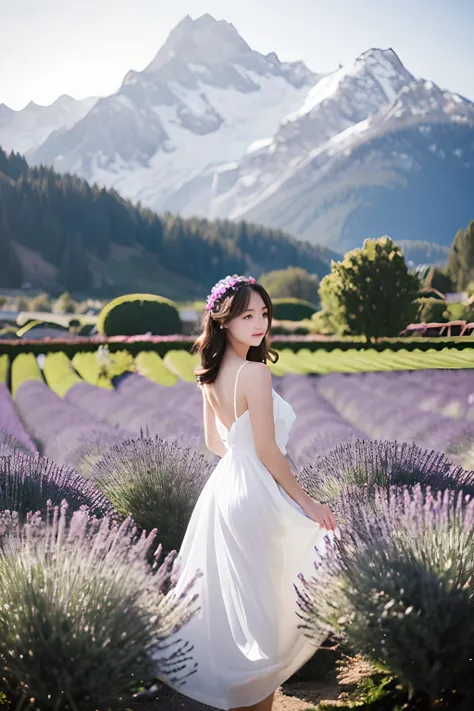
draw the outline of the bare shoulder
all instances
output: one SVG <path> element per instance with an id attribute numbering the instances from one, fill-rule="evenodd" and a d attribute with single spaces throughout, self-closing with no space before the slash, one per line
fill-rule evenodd
<path id="1" fill-rule="evenodd" d="M 248 362 L 242 373 L 245 379 L 245 384 L 247 387 L 261 391 L 266 389 L 270 386 L 271 389 L 272 379 L 271 372 L 268 366 L 264 363 L 249 361 Z"/>

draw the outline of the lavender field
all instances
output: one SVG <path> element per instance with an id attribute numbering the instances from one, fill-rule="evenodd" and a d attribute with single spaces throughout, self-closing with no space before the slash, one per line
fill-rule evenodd
<path id="1" fill-rule="evenodd" d="M 17 701 L 25 684 L 34 689 L 44 708 L 61 708 L 62 689 L 68 686 L 76 708 L 87 708 L 86 697 L 109 698 L 137 691 L 156 671 L 157 648 L 161 665 L 185 676 L 192 668 L 192 653 L 177 656 L 166 648 L 166 637 L 187 622 L 197 603 L 192 591 L 173 608 L 167 604 L 163 593 L 169 588 L 172 563 L 195 503 L 217 460 L 204 446 L 201 393 L 193 381 L 194 358 L 183 352 L 161 359 L 149 352 L 133 373 L 126 353 L 112 361 L 79 354 L 71 361 L 61 352 L 37 359 L 29 353 L 17 357 L 0 379 L 0 531 L 10 553 L 1 563 L 9 574 L 0 578 L 0 659 L 9 662 L 8 694 Z M 300 483 L 314 498 L 331 503 L 339 522 L 341 537 L 322 559 L 315 550 L 315 578 L 297 581 L 298 607 L 309 637 L 319 638 L 321 628 L 348 651 L 359 655 L 397 681 L 387 691 L 403 709 L 458 708 L 474 702 L 474 680 L 467 672 L 474 650 L 474 389 L 474 371 L 466 367 L 376 371 L 304 373 L 310 358 L 286 355 L 273 376 L 275 389 L 293 405 L 296 415 L 287 454 Z M 85 618 L 82 605 L 95 605 L 99 587 L 116 609 L 132 609 L 135 627 L 104 610 Z M 64 662 L 50 679 L 39 676 L 34 660 L 53 652 L 44 629 L 57 629 L 54 654 Z M 34 587 L 44 610 L 31 626 L 28 597 Z M 36 586 L 29 572 L 33 565 L 48 571 L 52 587 Z M 20 600 L 14 623 L 7 624 L 7 603 Z M 82 603 L 69 594 L 70 585 L 83 585 Z M 22 649 L 32 649 L 32 663 L 19 660 Z M 96 655 L 106 637 L 110 653 Z M 90 633 L 91 625 L 104 630 L 100 639 Z M 59 546 L 57 557 L 46 554 L 52 544 Z M 123 631 L 129 640 L 125 648 L 118 640 Z M 95 583 L 83 587 L 86 576 Z"/>

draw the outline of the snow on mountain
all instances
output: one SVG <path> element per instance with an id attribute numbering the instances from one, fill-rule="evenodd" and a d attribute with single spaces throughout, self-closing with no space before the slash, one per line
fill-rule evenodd
<path id="1" fill-rule="evenodd" d="M 177 208 L 178 197 L 192 179 L 200 177 L 201 187 L 194 186 L 193 194 L 187 197 L 186 212 L 206 212 L 215 166 L 238 160 L 250 144 L 263 137 L 274 135 L 282 119 L 299 106 L 318 77 L 301 62 L 284 63 L 273 53 L 266 56 L 252 50 L 240 36 L 232 24 L 205 15 L 195 20 L 187 17 L 173 30 L 162 48 L 143 72 L 128 72 L 118 93 L 99 100 L 90 112 L 69 130 L 52 135 L 31 157 L 35 161 L 53 165 L 59 171 L 76 173 L 87 179 L 117 189 L 124 195 L 160 210 Z"/>
<path id="2" fill-rule="evenodd" d="M 68 129 L 81 119 L 90 110 L 97 100 L 96 98 L 88 98 L 81 100 L 75 100 L 67 95 L 62 95 L 53 104 L 46 106 L 41 106 L 31 101 L 23 110 L 14 111 L 4 104 L 0 104 L 0 146 L 7 151 L 14 150 L 28 156 L 28 152 L 37 148 L 55 131 L 64 128 Z"/>
<path id="3" fill-rule="evenodd" d="M 393 50 L 371 50 L 362 55 L 351 65 L 322 78 L 309 93 L 299 109 L 287 116 L 272 139 L 255 144 L 239 162 L 215 171 L 208 216 L 249 220 L 284 229 L 310 241 L 324 243 L 338 250 L 355 246 L 370 234 L 387 233 L 391 223 L 398 239 L 423 239 L 437 233 L 435 241 L 444 242 L 467 218 L 474 181 L 472 169 L 474 154 L 474 104 L 461 96 L 440 89 L 433 82 L 415 79 L 404 67 Z M 437 212 L 432 203 L 443 206 L 444 213 L 433 220 L 432 233 L 420 236 L 420 218 Z M 392 209 L 387 200 L 390 193 L 395 204 L 394 191 L 398 191 L 396 200 L 402 219 L 389 220 Z M 451 185 L 457 185 L 450 202 L 444 198 L 452 191 Z"/>
<path id="4" fill-rule="evenodd" d="M 406 70 L 393 50 L 371 50 L 363 54 L 352 64 L 324 77 L 310 90 L 301 107 L 287 116 L 270 142 L 244 156 L 238 164 L 218 172 L 215 177 L 210 211 L 212 216 L 239 217 L 266 197 L 268 193 L 273 194 L 278 186 L 310 160 L 314 151 L 319 152 L 330 146 L 335 146 L 339 135 L 342 142 L 353 133 L 357 134 L 365 130 L 370 118 L 396 98 L 401 90 L 415 80 L 413 76 Z"/>
<path id="5" fill-rule="evenodd" d="M 244 219 L 287 230 L 300 237 L 339 249 L 358 245 L 366 236 L 389 233 L 396 239 L 432 240 L 444 245 L 458 227 L 469 221 L 474 187 L 474 108 L 471 102 L 428 81 L 417 79 L 406 69 L 393 49 L 372 49 L 329 75 L 317 76 L 301 62 L 283 63 L 275 53 L 264 55 L 251 49 L 232 24 L 204 15 L 194 20 L 188 16 L 173 30 L 160 50 L 143 72 L 129 71 L 117 93 L 98 100 L 80 119 L 51 132 L 45 140 L 30 127 L 26 133 L 36 146 L 27 155 L 30 162 L 52 164 L 58 171 L 75 173 L 93 182 L 117 189 L 122 195 L 155 209 L 216 218 Z M 12 111 L 0 104 L 0 146 L 3 126 L 13 125 Z M 21 151 L 22 132 L 17 132 L 14 148 Z"/>
<path id="6" fill-rule="evenodd" d="M 263 147 L 259 155 L 248 155 L 232 170 L 223 171 L 214 182 L 213 215 L 260 222 L 271 227 L 276 226 L 313 242 L 323 243 L 341 251 L 359 245 L 366 236 L 388 233 L 397 239 L 430 239 L 443 244 L 450 241 L 459 225 L 469 221 L 474 185 L 474 104 L 456 94 L 443 91 L 430 81 L 411 80 L 390 103 L 382 105 L 378 111 L 324 140 L 311 150 L 301 150 L 301 142 L 286 142 L 277 135 L 272 143 Z"/>

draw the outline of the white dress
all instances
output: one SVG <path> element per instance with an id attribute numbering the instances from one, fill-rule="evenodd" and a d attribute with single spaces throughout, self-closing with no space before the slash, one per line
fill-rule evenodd
<path id="1" fill-rule="evenodd" d="M 227 451 L 210 476 L 196 504 L 179 552 L 181 567 L 178 581 L 171 594 L 179 594 L 200 568 L 202 574 L 191 589 L 198 594 L 199 612 L 175 636 L 194 645 L 190 654 L 197 663 L 197 671 L 188 677 L 182 687 L 162 674 L 158 677 L 189 697 L 219 709 L 256 704 L 272 693 L 314 654 L 315 647 L 298 627 L 302 622 L 298 615 L 296 585 L 299 572 L 308 577 L 314 574 L 315 546 L 322 552 L 327 531 L 305 515 L 302 510 L 277 483 L 256 454 L 248 411 L 244 411 L 229 430 L 216 417 L 217 428 Z M 276 441 L 281 451 L 286 454 L 286 446 L 295 415 L 291 405 L 273 390 L 273 405 Z M 237 373 L 234 394 L 235 409 L 238 377 L 244 364 Z"/>

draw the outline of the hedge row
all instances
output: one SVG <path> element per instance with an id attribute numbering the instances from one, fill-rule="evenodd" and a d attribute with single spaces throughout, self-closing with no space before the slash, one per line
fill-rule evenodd
<path id="1" fill-rule="evenodd" d="M 187 336 L 155 336 L 144 339 L 120 337 L 86 339 L 88 338 L 58 339 L 41 341 L 33 339 L 20 339 L 13 341 L 0 341 L 0 355 L 5 354 L 14 357 L 20 353 L 46 354 L 50 352 L 64 352 L 71 360 L 77 352 L 85 352 L 96 351 L 99 345 L 108 345 L 110 353 L 125 349 L 134 357 L 141 351 L 154 351 L 163 357 L 169 350 L 190 350 L 195 337 Z M 375 343 L 368 343 L 362 338 L 348 338 L 328 340 L 311 336 L 275 336 L 272 341 L 272 346 L 277 349 L 289 348 L 295 352 L 303 348 L 313 351 L 322 350 L 326 351 L 355 349 L 360 350 L 374 349 L 378 351 L 388 350 L 417 350 L 424 351 L 451 348 L 461 350 L 474 347 L 474 337 L 430 338 L 390 338 L 382 339 Z"/>

